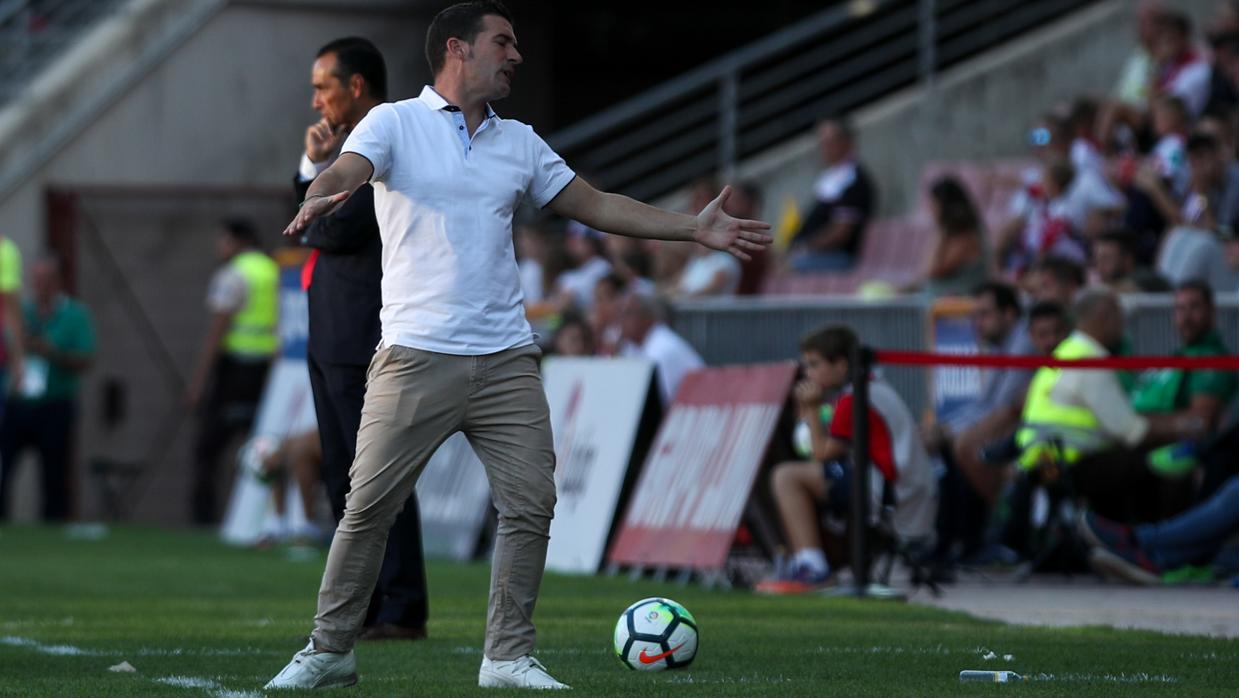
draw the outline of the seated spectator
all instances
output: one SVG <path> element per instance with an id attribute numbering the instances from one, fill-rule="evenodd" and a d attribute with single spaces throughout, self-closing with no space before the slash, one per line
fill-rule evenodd
<path id="1" fill-rule="evenodd" d="M 967 479 L 973 490 L 990 506 L 996 501 L 1006 479 L 1005 471 L 983 461 L 982 449 L 992 443 L 1013 434 L 1018 425 L 1027 387 L 1032 375 L 1030 370 L 983 370 L 981 391 L 977 399 L 953 414 L 944 415 L 936 430 L 936 437 L 930 442 L 945 454 L 947 462 L 955 465 Z M 1023 322 L 1020 304 L 1014 288 L 1002 282 L 988 282 L 975 288 L 972 319 L 975 333 L 984 353 L 1008 356 L 1026 356 L 1034 353 L 1027 326 Z"/>
<path id="2" fill-rule="evenodd" d="M 1132 109 L 1143 109 L 1147 104 L 1150 94 L 1149 76 L 1153 73 L 1153 51 L 1158 35 L 1157 17 L 1163 12 L 1162 2 L 1156 0 L 1141 0 L 1135 13 L 1136 39 L 1136 47 L 1125 62 L 1118 83 L 1115 88 L 1115 96 L 1120 104 Z"/>
<path id="3" fill-rule="evenodd" d="M 1080 97 L 1072 102 L 1067 120 L 1072 139 L 1070 145 L 1069 162 L 1077 173 L 1090 172 L 1103 177 L 1106 169 L 1104 157 L 1100 147 L 1096 129 L 1098 114 L 1097 101 L 1087 97 Z"/>
<path id="4" fill-rule="evenodd" d="M 606 258 L 602 234 L 576 221 L 569 221 L 566 227 L 563 247 L 569 259 L 570 267 L 558 274 L 545 297 L 539 302 L 526 302 L 526 316 L 540 329 L 553 326 L 557 315 L 571 311 L 588 312 L 593 301 L 594 287 L 599 279 L 611 272 L 611 262 Z"/>
<path id="5" fill-rule="evenodd" d="M 1157 258 L 1156 268 L 1159 275 L 1174 286 L 1195 279 L 1207 280 L 1211 287 L 1226 288 L 1231 276 L 1224 247 L 1217 234 L 1211 231 L 1181 225 L 1170 231 L 1163 243 Z"/>
<path id="6" fill-rule="evenodd" d="M 612 273 L 599 280 L 595 287 L 593 306 L 588 318 L 589 324 L 595 338 L 597 354 L 604 356 L 613 356 L 618 351 L 621 340 L 621 331 L 619 321 L 621 303 L 630 286 L 627 280 L 617 273 Z"/>
<path id="7" fill-rule="evenodd" d="M 1134 243 L 1130 234 L 1124 231 L 1116 230 L 1102 235 L 1093 243 L 1093 265 L 1099 282 L 1117 294 L 1166 292 L 1172 287 L 1153 271 L 1137 267 Z"/>
<path id="8" fill-rule="evenodd" d="M 695 298 L 713 296 L 733 296 L 736 292 L 741 278 L 741 264 L 739 260 L 727 252 L 708 249 L 702 245 L 697 245 L 681 274 L 677 284 L 668 295 L 674 298 Z"/>
<path id="9" fill-rule="evenodd" d="M 1220 293 L 1239 294 L 1239 238 L 1233 230 L 1225 230 L 1222 237 L 1223 243 L 1223 258 L 1225 262 L 1219 273 L 1215 288 Z"/>
<path id="10" fill-rule="evenodd" d="M 1155 63 L 1152 86 L 1154 96 L 1172 96 L 1182 101 L 1190 118 L 1195 118 L 1203 113 L 1209 97 L 1211 82 L 1211 70 L 1208 60 L 1193 44 L 1192 25 L 1190 17 L 1184 12 L 1166 10 L 1158 14 L 1154 20 L 1156 28 L 1152 52 Z"/>
<path id="11" fill-rule="evenodd" d="M 958 179 L 948 175 L 935 181 L 930 187 L 930 206 L 937 229 L 937 241 L 929 262 L 924 281 L 908 290 L 919 289 L 931 298 L 967 295 L 988 277 L 988 261 L 986 257 L 986 243 L 981 219 L 971 199 Z"/>
<path id="12" fill-rule="evenodd" d="M 763 196 L 760 188 L 754 181 L 743 181 L 733 186 L 732 194 L 725 206 L 726 212 L 736 218 L 757 220 L 761 218 L 761 210 L 763 203 Z M 739 283 L 736 291 L 737 295 L 752 295 L 759 294 L 770 267 L 770 257 L 768 249 L 764 248 L 750 253 L 750 260 L 740 262 L 741 270 Z"/>
<path id="13" fill-rule="evenodd" d="M 1218 428 L 1223 413 L 1233 400 L 1239 387 L 1236 376 L 1233 372 L 1212 370 L 1190 370 L 1169 368 L 1146 371 L 1139 376 L 1132 398 L 1133 407 L 1138 413 L 1195 417 L 1203 424 L 1206 433 L 1212 433 Z M 1193 357 L 1227 356 L 1231 353 L 1216 328 L 1216 311 L 1212 289 L 1204 281 L 1192 280 L 1179 285 L 1175 291 L 1173 319 L 1176 332 L 1181 343 L 1174 356 Z"/>
<path id="14" fill-rule="evenodd" d="M 1073 260 L 1051 256 L 1038 263 L 1025 278 L 1025 288 L 1034 302 L 1048 301 L 1056 303 L 1066 308 L 1071 308 L 1074 304 L 1076 295 L 1086 283 L 1084 267 Z"/>
<path id="15" fill-rule="evenodd" d="M 555 294 L 562 310 L 572 306 L 587 311 L 592 303 L 594 287 L 598 280 L 611 272 L 611 265 L 606 257 L 601 234 L 575 221 L 569 221 L 566 231 L 566 248 L 573 261 L 573 268 L 562 273 L 555 284 Z"/>
<path id="16" fill-rule="evenodd" d="M 305 545 L 323 542 L 324 532 L 318 525 L 318 503 L 322 496 L 320 492 L 322 457 L 321 441 L 316 427 L 303 432 L 290 434 L 277 442 L 263 437 L 252 438 L 239 452 L 239 461 L 263 482 L 270 484 L 275 517 L 269 520 L 257 543 L 258 547 L 266 547 L 290 540 L 295 544 Z M 290 476 L 295 480 L 304 516 L 303 528 L 291 529 L 287 517 L 287 481 Z"/>
<path id="17" fill-rule="evenodd" d="M 1186 226 L 1207 230 L 1215 230 L 1222 226 L 1234 227 L 1239 221 L 1239 166 L 1224 149 L 1221 142 L 1211 134 L 1195 133 L 1188 139 L 1186 148 L 1189 176 L 1186 194 L 1179 198 L 1164 185 L 1160 176 L 1151 169 L 1143 170 L 1136 180 L 1137 184 L 1151 199 L 1166 222 L 1172 226 Z"/>
<path id="18" fill-rule="evenodd" d="M 521 225 L 516 227 L 514 241 L 523 298 L 526 304 L 539 303 L 546 295 L 548 287 L 545 282 L 546 272 L 550 245 L 545 230 L 535 225 Z"/>
<path id="19" fill-rule="evenodd" d="M 789 569 L 755 587 L 758 592 L 782 594 L 811 592 L 827 583 L 831 573 L 820 532 L 819 505 L 844 518 L 850 510 L 850 487 L 856 476 L 847 461 L 853 430 L 853 412 L 849 382 L 849 360 L 858 338 L 848 327 L 834 326 L 813 332 L 800 342 L 805 378 L 795 388 L 794 395 L 800 420 L 810 424 L 812 461 L 780 463 L 772 472 L 772 489 L 793 559 Z M 862 476 L 870 478 L 872 522 L 877 520 L 885 505 L 893 506 L 893 528 L 902 541 L 923 541 L 932 537 L 937 505 L 937 485 L 927 452 L 918 437 L 914 418 L 897 393 L 886 383 L 874 377 L 870 382 L 870 454 L 873 462 L 865 465 Z M 822 406 L 834 400 L 829 421 L 822 419 Z"/>
<path id="20" fill-rule="evenodd" d="M 1035 355 L 1042 356 L 1051 356 L 1059 344 L 1068 337 L 1072 329 L 1071 322 L 1066 308 L 1052 301 L 1043 301 L 1034 304 L 1029 311 L 1027 324 L 1029 340 Z"/>
<path id="21" fill-rule="evenodd" d="M 1231 478 L 1215 493 L 1203 502 L 1168 520 L 1131 527 L 1090 512 L 1081 517 L 1079 528 L 1081 536 L 1092 548 L 1089 559 L 1093 567 L 1104 575 L 1113 576 L 1131 583 L 1146 585 L 1160 585 L 1166 573 L 1190 565 L 1211 565 L 1226 574 L 1239 573 L 1239 547 L 1235 546 L 1234 536 L 1239 530 L 1239 476 Z"/>
<path id="22" fill-rule="evenodd" d="M 817 179 L 813 190 L 815 202 L 800 229 L 793 238 L 788 263 L 796 272 L 827 272 L 849 270 L 856 264 L 866 226 L 876 207 L 876 192 L 870 176 L 856 158 L 854 136 L 849 124 L 844 119 L 829 119 L 818 126 L 818 142 L 821 156 L 826 168 Z"/>
<path id="23" fill-rule="evenodd" d="M 1014 221 L 1005 228 L 1000 243 L 1001 256 L 1006 270 L 1016 274 L 1023 273 L 1038 261 L 1048 256 L 1064 257 L 1083 263 L 1087 256 L 1086 242 L 1072 214 L 1070 192 L 1076 175 L 1068 161 L 1057 161 L 1044 166 L 1041 182 L 1027 189 Z"/>
<path id="24" fill-rule="evenodd" d="M 643 294 L 629 292 L 620 304 L 620 323 L 622 342 L 619 356 L 643 358 L 653 361 L 655 365 L 660 396 L 664 405 L 670 405 L 681 381 L 687 374 L 704 366 L 704 362 L 692 346 L 665 324 L 663 308 L 657 299 Z"/>
<path id="25" fill-rule="evenodd" d="M 1176 512 L 1171 510 L 1180 503 L 1161 499 L 1166 481 L 1155 476 L 1149 468 L 1147 454 L 1149 447 L 1195 438 L 1203 433 L 1203 423 L 1198 417 L 1174 415 L 1138 415 L 1132 408 L 1114 370 L 1041 368 L 1035 374 L 1029 389 L 1016 442 L 1021 450 L 1019 461 L 1022 470 L 1067 471 L 1076 493 L 1084 497 L 1095 512 L 1124 521 L 1150 521 Z M 1120 344 L 1123 334 L 1123 313 L 1116 296 L 1103 288 L 1084 292 L 1075 307 L 1076 329 L 1053 353 L 1059 359 L 1106 358 Z"/>
<path id="26" fill-rule="evenodd" d="M 1173 96 L 1161 96 L 1154 101 L 1151 111 L 1153 131 L 1157 139 L 1149 158 L 1148 169 L 1167 185 L 1174 196 L 1180 201 L 1185 197 L 1190 183 L 1190 170 L 1187 158 L 1187 142 L 1191 121 L 1191 116 L 1182 100 Z"/>
<path id="27" fill-rule="evenodd" d="M 574 313 L 567 313 L 563 318 L 552 339 L 551 353 L 558 356 L 575 357 L 587 357 L 596 355 L 594 334 L 588 322 L 581 315 Z"/>

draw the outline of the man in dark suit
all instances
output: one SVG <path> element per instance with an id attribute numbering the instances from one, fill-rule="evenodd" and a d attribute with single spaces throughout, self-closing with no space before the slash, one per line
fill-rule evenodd
<path id="1" fill-rule="evenodd" d="M 333 215 L 318 220 L 306 230 L 304 242 L 313 249 L 302 278 L 308 285 L 309 321 L 308 362 L 323 455 L 323 476 L 336 522 L 342 517 L 349 488 L 348 472 L 354 458 L 369 364 L 380 339 L 381 277 L 381 243 L 375 214 L 373 188 L 366 183 Z M 314 178 L 331 164 L 347 134 L 374 107 L 386 100 L 386 72 L 383 57 L 370 41 L 359 38 L 343 38 L 327 44 L 318 53 L 312 69 L 313 106 L 323 119 L 306 129 L 306 149 L 295 184 L 298 201 L 302 200 Z M 414 491 L 390 531 L 379 580 L 366 613 L 364 639 L 419 639 L 426 636 L 427 598 L 418 507 Z"/>

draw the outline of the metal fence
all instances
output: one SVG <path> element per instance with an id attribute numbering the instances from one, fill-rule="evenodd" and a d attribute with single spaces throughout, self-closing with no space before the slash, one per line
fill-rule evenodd
<path id="1" fill-rule="evenodd" d="M 729 180 L 736 162 L 803 133 L 822 115 L 846 112 L 920 81 L 931 85 L 935 73 L 1067 13 L 1094 4 L 1095 0 L 857 0 L 830 3 L 826 9 L 781 31 L 732 52 L 551 136 L 547 141 L 570 161 L 593 174 L 601 186 L 647 200 L 669 193 L 702 175 L 717 172 Z"/>
<path id="2" fill-rule="evenodd" d="M 56 57 L 62 54 L 73 41 L 86 29 L 121 6 L 124 0 L 0 0 L 0 106 L 17 96 L 28 84 L 33 77 Z"/>
<path id="3" fill-rule="evenodd" d="M 696 348 L 709 365 L 764 362 L 798 358 L 798 340 L 806 333 L 825 324 L 845 324 L 851 326 L 866 344 L 877 349 L 928 349 L 929 302 L 915 297 L 877 301 L 827 297 L 748 297 L 685 302 L 676 305 L 670 324 Z M 1124 297 L 1127 327 L 1136 355 L 1169 355 L 1180 345 L 1173 323 L 1173 298 L 1168 295 L 1136 295 Z M 882 374 L 918 414 L 927 404 L 927 371 L 918 367 L 882 367 Z M 1239 349 L 1239 296 L 1218 297 L 1218 327 L 1231 350 Z"/>

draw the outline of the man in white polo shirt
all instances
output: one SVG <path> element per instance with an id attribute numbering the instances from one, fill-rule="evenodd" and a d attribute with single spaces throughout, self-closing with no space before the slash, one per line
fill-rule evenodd
<path id="1" fill-rule="evenodd" d="M 298 234 L 311 220 L 329 214 L 366 180 L 372 182 L 383 249 L 382 345 L 371 364 L 348 501 L 327 559 L 312 640 L 267 688 L 307 688 L 347 685 L 356 681 L 353 647 L 378 572 L 387 532 L 431 454 L 454 432 L 463 430 L 486 467 L 498 516 L 486 636 L 478 685 L 488 687 L 564 688 L 531 655 L 536 637 L 532 617 L 541 580 L 555 498 L 553 441 L 532 333 L 526 320 L 512 240 L 512 214 L 522 197 L 598 230 L 635 237 L 694 241 L 742 257 L 769 244 L 768 224 L 735 219 L 722 212 L 728 189 L 696 216 L 669 213 L 621 196 L 598 192 L 574 174 L 528 125 L 497 117 L 488 104 L 508 95 L 520 56 L 508 11 L 497 1 L 456 4 L 437 15 L 428 31 L 426 51 L 435 82 L 417 98 L 374 107 L 349 136 L 337 161 L 315 180 L 286 234 Z"/>

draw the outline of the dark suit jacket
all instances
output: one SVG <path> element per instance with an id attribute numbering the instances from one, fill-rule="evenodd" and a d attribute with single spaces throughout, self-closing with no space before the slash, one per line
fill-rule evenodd
<path id="1" fill-rule="evenodd" d="M 320 363 L 368 365 L 380 338 L 381 280 L 381 241 L 374 209 L 373 187 L 367 183 L 357 190 L 333 215 L 314 221 L 306 230 L 305 243 L 319 251 L 308 295 L 309 317 L 309 353 Z M 303 200 L 310 184 L 295 176 L 294 183 L 299 201 Z"/>

